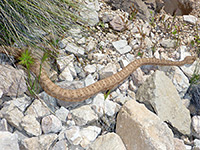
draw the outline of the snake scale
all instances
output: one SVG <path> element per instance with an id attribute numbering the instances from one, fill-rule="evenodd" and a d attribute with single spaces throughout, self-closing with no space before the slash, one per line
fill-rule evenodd
<path id="1" fill-rule="evenodd" d="M 173 66 L 181 66 L 185 64 L 191 64 L 197 59 L 193 56 L 188 56 L 182 61 L 173 61 L 161 59 L 151 58 L 145 58 L 137 59 L 133 61 L 128 65 L 125 67 L 120 71 L 104 79 L 98 81 L 88 86 L 82 88 L 76 89 L 64 89 L 60 87 L 51 81 L 47 75 L 44 69 L 42 68 L 40 73 L 40 60 L 36 58 L 34 58 L 34 62 L 30 67 L 30 69 L 38 78 L 40 74 L 40 84 L 44 91 L 51 96 L 64 101 L 75 102 L 82 101 L 100 92 L 109 90 L 115 87 L 121 83 L 133 72 L 139 67 L 145 65 L 152 65 Z M 0 46 L 0 52 L 5 52 L 6 48 L 10 55 L 12 55 L 17 58 L 21 55 L 22 51 L 21 49 L 7 46 Z"/>

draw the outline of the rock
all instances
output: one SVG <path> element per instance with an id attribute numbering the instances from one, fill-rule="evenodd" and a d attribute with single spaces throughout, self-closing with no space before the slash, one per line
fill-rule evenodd
<path id="1" fill-rule="evenodd" d="M 90 38 L 89 36 L 89 40 L 88 38 L 89 42 L 86 47 L 87 52 L 90 52 L 95 49 L 96 45 L 96 44 L 93 38 L 92 37 Z"/>
<path id="2" fill-rule="evenodd" d="M 73 77 L 69 68 L 70 67 L 66 67 L 59 76 L 60 79 L 63 80 L 69 81 L 73 81 Z"/>
<path id="3" fill-rule="evenodd" d="M 57 135 L 55 134 L 44 134 L 46 135 L 42 135 L 38 137 L 27 138 L 22 140 L 20 145 L 20 149 L 25 150 L 49 150 L 53 143 L 57 138 Z"/>
<path id="4" fill-rule="evenodd" d="M 43 132 L 46 134 L 49 133 L 55 133 L 59 132 L 62 128 L 62 124 L 60 120 L 56 117 L 54 115 L 50 115 L 48 116 L 47 116 L 42 119 L 42 124 L 41 122 Z"/>
<path id="5" fill-rule="evenodd" d="M 117 31 L 121 31 L 125 29 L 125 21 L 124 23 L 121 17 L 117 15 L 118 16 L 115 16 L 112 20 L 111 22 L 110 20 L 110 24 L 113 29 Z"/>
<path id="6" fill-rule="evenodd" d="M 97 12 L 91 9 L 89 9 L 85 7 L 81 10 L 80 9 L 80 14 L 81 18 L 91 26 L 92 26 L 96 25 L 99 21 L 98 14 Z"/>
<path id="7" fill-rule="evenodd" d="M 199 139 L 195 139 L 194 141 L 194 145 L 192 149 L 193 150 L 200 150 L 200 140 Z"/>
<path id="8" fill-rule="evenodd" d="M 34 116 L 30 115 L 27 115 L 23 117 L 21 123 L 20 123 L 22 128 L 24 129 L 29 136 L 37 136 L 41 135 L 42 131 L 41 130 L 40 124 L 36 119 Z"/>
<path id="9" fill-rule="evenodd" d="M 63 69 L 67 67 L 65 66 L 68 66 L 69 63 L 73 62 L 73 61 L 75 57 L 72 53 L 71 55 L 65 56 L 61 56 L 56 59 L 58 66 L 59 70 L 61 71 L 65 70 Z"/>
<path id="10" fill-rule="evenodd" d="M 77 74 L 75 68 L 73 64 L 73 62 L 69 62 L 63 70 L 62 72 L 61 70 L 61 74 L 59 76 L 60 79 L 63 80 L 69 81 L 73 81 L 73 77 L 77 77 Z"/>
<path id="11" fill-rule="evenodd" d="M 88 86 L 94 83 L 95 83 L 95 81 L 92 75 L 90 74 L 85 78 L 85 82 L 84 80 L 85 84 L 85 86 Z"/>
<path id="12" fill-rule="evenodd" d="M 163 0 L 164 4 L 164 9 L 166 12 L 171 14 L 172 15 L 184 15 L 189 14 L 192 10 L 192 1 L 188 0 L 190 1 L 186 0 Z"/>
<path id="13" fill-rule="evenodd" d="M 82 139 L 80 133 L 80 128 L 77 126 L 73 126 L 69 128 L 64 131 L 64 135 L 67 140 L 72 144 L 77 145 L 79 145 Z"/>
<path id="14" fill-rule="evenodd" d="M 110 117 L 115 115 L 119 110 L 120 109 L 120 105 L 118 105 L 118 104 L 114 102 L 109 100 L 105 100 L 104 103 L 104 112 L 107 116 L 111 116 Z"/>
<path id="15" fill-rule="evenodd" d="M 24 117 L 23 113 L 11 102 L 9 105 L 9 102 L 7 102 L 0 111 L 0 112 L 4 118 L 8 121 L 9 124 L 13 126 L 19 130 L 21 130 L 20 122 L 21 122 L 23 117 Z"/>
<path id="16" fill-rule="evenodd" d="M 101 132 L 101 128 L 94 126 L 88 126 L 88 127 L 81 129 L 80 134 L 82 138 L 82 140 L 80 144 L 83 148 L 85 148 L 92 142 L 93 142 L 100 133 Z"/>
<path id="17" fill-rule="evenodd" d="M 149 108 L 149 109 L 153 108 L 153 109 L 160 119 L 169 123 L 177 130 L 183 134 L 190 134 L 190 128 L 191 120 L 189 110 L 183 105 L 176 89 L 169 78 L 163 73 L 165 72 L 157 71 L 151 76 L 151 77 L 146 80 L 138 90 L 136 94 L 136 99 L 141 102 L 145 103 Z"/>
<path id="18" fill-rule="evenodd" d="M 108 133 L 104 135 L 100 136 L 92 143 L 88 149 L 89 150 L 126 150 L 126 149 L 120 137 L 116 134 L 112 132 L 113 133 Z"/>
<path id="19" fill-rule="evenodd" d="M 94 98 L 92 104 L 92 109 L 96 111 L 95 112 L 99 115 L 98 116 L 102 117 L 104 114 L 104 94 L 100 93 L 98 93 Z"/>
<path id="20" fill-rule="evenodd" d="M 189 23 L 195 25 L 198 19 L 194 16 L 190 15 L 183 15 L 183 19 L 184 21 Z"/>
<path id="21" fill-rule="evenodd" d="M 65 140 L 61 140 L 57 142 L 56 143 L 53 147 L 52 150 L 68 150 L 68 148 L 67 141 Z"/>
<path id="22" fill-rule="evenodd" d="M 188 92 L 191 97 L 191 103 L 194 104 L 195 107 L 198 111 L 200 108 L 200 83 L 197 84 L 192 86 L 191 87 Z"/>
<path id="23" fill-rule="evenodd" d="M 5 131 L 0 131 L 0 140 L 1 138 L 0 142 L 0 146 L 1 150 L 19 150 L 18 139 L 16 138 L 19 138 L 15 135 L 9 132 Z"/>
<path id="24" fill-rule="evenodd" d="M 176 45 L 176 41 L 174 40 L 169 39 L 165 39 L 163 40 L 162 40 L 160 44 L 161 44 L 162 47 L 167 48 L 174 48 Z"/>
<path id="25" fill-rule="evenodd" d="M 0 119 L 0 131 L 12 131 L 12 129 L 9 124 L 8 124 L 6 119 L 5 118 L 1 118 L 3 119 Z"/>
<path id="26" fill-rule="evenodd" d="M 12 67 L 13 66 L 5 65 L 0 65 L 0 83 L 0 90 L 3 91 L 3 95 L 8 96 L 17 97 L 22 95 L 26 92 L 27 88 L 26 84 L 25 75 L 23 71 L 24 70 L 18 70 Z"/>
<path id="27" fill-rule="evenodd" d="M 174 143 L 175 149 L 173 150 L 186 150 L 186 148 L 183 141 L 177 138 L 174 138 Z"/>
<path id="28" fill-rule="evenodd" d="M 62 106 L 61 107 L 61 108 L 57 110 L 56 110 L 55 114 L 61 121 L 66 122 L 67 117 L 69 113 L 69 110 Z"/>
<path id="29" fill-rule="evenodd" d="M 55 111 L 57 107 L 57 99 L 53 97 L 52 97 L 49 95 L 44 91 L 39 94 L 40 101 L 44 101 L 44 103 L 42 103 L 43 107 L 47 107 L 45 108 L 49 110 L 47 111 Z"/>
<path id="30" fill-rule="evenodd" d="M 133 72 L 131 76 L 132 78 L 132 80 L 135 86 L 139 86 L 145 81 L 142 70 L 139 68 L 137 69 L 135 69 L 137 70 Z"/>
<path id="31" fill-rule="evenodd" d="M 154 14 L 153 10 L 155 10 L 155 7 L 151 9 L 149 9 L 142 0 L 130 0 L 132 1 L 126 0 L 123 1 L 119 0 L 109 0 L 109 3 L 116 9 L 121 9 L 129 13 L 130 14 L 132 14 L 133 10 L 137 10 L 137 16 L 138 16 L 145 21 L 150 21 L 151 19 L 151 15 L 150 11 L 151 12 Z M 151 3 L 149 3 L 151 6 L 155 5 L 155 1 L 151 1 Z M 146 3 L 148 4 L 148 2 Z"/>
<path id="32" fill-rule="evenodd" d="M 129 46 L 126 40 L 121 40 L 113 42 L 112 43 L 114 47 L 120 54 L 124 54 L 130 52 L 132 48 Z"/>
<path id="33" fill-rule="evenodd" d="M 45 103 L 41 103 L 40 100 L 37 99 L 36 98 L 26 111 L 25 114 L 27 115 L 31 115 L 37 118 L 42 118 L 42 117 L 50 114 L 50 112 L 48 108 Z"/>
<path id="34" fill-rule="evenodd" d="M 115 64 L 109 63 L 109 65 L 108 63 L 106 67 L 105 65 L 105 67 L 101 69 L 99 75 L 100 73 L 100 79 L 103 79 L 108 77 L 117 72 L 117 69 Z"/>
<path id="35" fill-rule="evenodd" d="M 32 101 L 31 98 L 25 95 L 24 96 L 24 97 L 17 98 L 13 98 L 12 103 L 19 108 L 20 111 L 24 112 L 26 108 L 30 105 Z"/>
<path id="36" fill-rule="evenodd" d="M 119 113 L 117 117 L 116 132 L 121 138 L 125 145 L 127 149 L 128 150 L 174 150 L 174 143 L 173 134 L 172 132 L 164 122 L 158 118 L 155 114 L 151 112 L 142 104 L 140 104 L 133 100 L 132 100 L 125 103 Z"/>
<path id="37" fill-rule="evenodd" d="M 70 113 L 71 113 L 76 124 L 77 125 L 82 126 L 92 122 L 98 119 L 97 113 L 96 115 L 95 113 L 91 108 L 90 106 L 86 105 L 84 106 L 82 106 L 78 108 L 71 110 Z"/>
<path id="38" fill-rule="evenodd" d="M 193 116 L 192 119 L 192 126 L 194 134 L 196 137 L 200 138 L 200 116 Z"/>
<path id="39" fill-rule="evenodd" d="M 159 70 L 164 71 L 169 78 L 173 80 L 172 81 L 176 88 L 179 93 L 180 97 L 183 98 L 188 89 L 189 85 L 190 85 L 189 80 L 185 75 L 181 69 L 179 67 L 175 66 L 171 67 L 167 66 L 162 66 L 164 67 L 159 66 L 159 68 L 158 66 Z"/>
<path id="40" fill-rule="evenodd" d="M 94 64 L 92 65 L 88 65 L 83 69 L 90 74 L 95 72 L 96 70 L 96 65 Z"/>
<path id="41" fill-rule="evenodd" d="M 78 56 L 83 56 L 84 54 L 84 49 L 81 47 L 79 47 L 72 43 L 68 43 L 65 48 L 66 51 L 74 54 Z"/>

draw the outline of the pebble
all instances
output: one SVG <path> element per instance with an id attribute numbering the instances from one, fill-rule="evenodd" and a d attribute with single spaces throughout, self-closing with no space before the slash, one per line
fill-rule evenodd
<path id="1" fill-rule="evenodd" d="M 62 124 L 60 120 L 56 117 L 54 115 L 50 115 L 48 116 L 47 116 L 42 119 L 42 123 L 41 124 L 42 130 L 45 134 L 50 133 L 55 133 L 59 132 L 62 128 Z"/>
<path id="2" fill-rule="evenodd" d="M 126 40 L 121 40 L 113 42 L 112 43 L 114 47 L 120 54 L 124 54 L 130 52 L 132 48 L 129 46 Z"/>
<path id="3" fill-rule="evenodd" d="M 184 21 L 189 23 L 195 25 L 198 19 L 194 16 L 192 15 L 183 15 L 183 19 Z"/>
<path id="4" fill-rule="evenodd" d="M 30 115 L 27 115 L 23 117 L 21 122 L 20 124 L 22 127 L 26 132 L 29 136 L 37 136 L 41 135 L 42 131 L 41 130 L 40 124 L 36 119 L 34 116 Z"/>

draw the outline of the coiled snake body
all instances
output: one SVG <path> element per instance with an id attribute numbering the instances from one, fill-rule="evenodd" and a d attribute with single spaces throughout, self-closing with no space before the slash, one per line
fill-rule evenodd
<path id="1" fill-rule="evenodd" d="M 39 59 L 35 58 L 34 64 L 31 65 L 30 69 L 38 78 L 40 74 L 40 83 L 40 84 L 44 91 L 51 96 L 57 98 L 57 99 L 71 102 L 75 102 L 82 101 L 100 92 L 112 89 L 114 87 L 115 87 L 125 80 L 129 75 L 139 67 L 145 65 L 152 65 L 173 66 L 181 66 L 185 64 L 191 64 L 195 61 L 195 57 L 191 56 L 187 56 L 183 61 L 173 61 L 161 59 L 151 58 L 145 58 L 137 59 L 135 60 L 125 67 L 120 71 L 108 77 L 83 88 L 75 89 L 64 89 L 60 87 L 51 81 L 47 75 L 44 69 L 42 68 L 40 73 L 40 63 L 41 63 Z M 17 48 L 7 47 L 8 46 L 4 47 L 0 47 L 0 52 L 4 52 L 3 51 L 4 48 L 9 49 L 10 54 L 14 56 L 15 57 L 19 57 L 21 54 L 22 50 Z"/>

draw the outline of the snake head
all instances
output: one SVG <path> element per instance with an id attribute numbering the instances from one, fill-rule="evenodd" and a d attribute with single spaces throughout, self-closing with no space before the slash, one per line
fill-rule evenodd
<path id="1" fill-rule="evenodd" d="M 183 61 L 186 63 L 184 64 L 193 64 L 193 63 L 196 59 L 196 57 L 192 56 L 186 56 Z"/>

